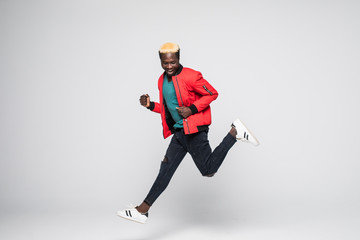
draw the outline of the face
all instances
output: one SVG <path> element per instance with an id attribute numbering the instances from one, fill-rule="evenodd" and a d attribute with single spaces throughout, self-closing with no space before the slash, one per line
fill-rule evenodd
<path id="1" fill-rule="evenodd" d="M 161 65 L 162 67 L 169 76 L 174 76 L 177 71 L 180 65 L 179 60 L 175 53 L 162 53 L 161 55 L 160 53 Z"/>

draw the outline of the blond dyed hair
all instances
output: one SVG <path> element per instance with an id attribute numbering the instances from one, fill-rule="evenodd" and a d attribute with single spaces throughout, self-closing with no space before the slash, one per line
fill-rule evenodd
<path id="1" fill-rule="evenodd" d="M 162 53 L 175 53 L 179 51 L 180 50 L 179 45 L 175 43 L 168 42 L 164 44 L 160 47 L 159 52 Z"/>
<path id="2" fill-rule="evenodd" d="M 175 53 L 179 60 L 180 56 L 180 48 L 178 44 L 170 42 L 169 42 L 162 44 L 159 50 L 159 55 L 161 58 L 161 54 L 168 53 Z"/>

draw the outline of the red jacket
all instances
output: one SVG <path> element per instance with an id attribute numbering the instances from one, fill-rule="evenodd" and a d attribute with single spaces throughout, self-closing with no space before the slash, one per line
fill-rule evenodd
<path id="1" fill-rule="evenodd" d="M 183 120 L 183 125 L 185 134 L 192 134 L 208 128 L 211 123 L 211 114 L 210 103 L 217 98 L 218 92 L 203 78 L 201 73 L 189 68 L 183 68 L 181 64 L 176 75 L 171 77 L 174 85 L 179 106 L 191 107 L 190 108 L 193 114 L 187 118 Z M 164 104 L 162 87 L 165 73 L 160 76 L 158 82 L 158 86 L 160 99 L 160 103 L 155 102 L 151 102 L 149 109 L 153 111 L 161 114 L 164 138 L 169 137 L 174 131 L 173 124 L 175 123 L 167 109 L 166 104 Z"/>

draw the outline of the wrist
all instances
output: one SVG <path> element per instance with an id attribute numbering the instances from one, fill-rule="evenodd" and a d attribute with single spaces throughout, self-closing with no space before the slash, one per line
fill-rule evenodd
<path id="1" fill-rule="evenodd" d="M 146 108 L 152 111 L 155 107 L 155 103 L 150 101 L 149 107 L 148 105 Z"/>
<path id="2" fill-rule="evenodd" d="M 189 107 L 192 113 L 193 114 L 198 113 L 198 110 L 194 104 L 193 104 Z"/>

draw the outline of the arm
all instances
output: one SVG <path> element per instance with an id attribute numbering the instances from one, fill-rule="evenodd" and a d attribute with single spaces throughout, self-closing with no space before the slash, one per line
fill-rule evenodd
<path id="1" fill-rule="evenodd" d="M 207 108 L 210 104 L 213 101 L 218 97 L 218 93 L 216 89 L 205 80 L 200 72 L 197 72 L 196 75 L 191 83 L 192 90 L 198 94 L 202 96 L 190 106 L 192 113 L 195 113 L 200 112 Z"/>
<path id="2" fill-rule="evenodd" d="M 193 114 L 197 113 L 202 111 L 208 107 L 212 101 L 216 99 L 218 95 L 218 93 L 215 88 L 214 88 L 203 78 L 201 73 L 199 72 L 195 72 L 194 76 L 191 77 L 192 81 L 189 81 L 189 84 L 194 92 L 201 96 L 199 99 L 194 102 L 191 106 L 187 107 L 182 106 L 177 108 L 178 113 L 184 118 L 186 118 Z"/>

